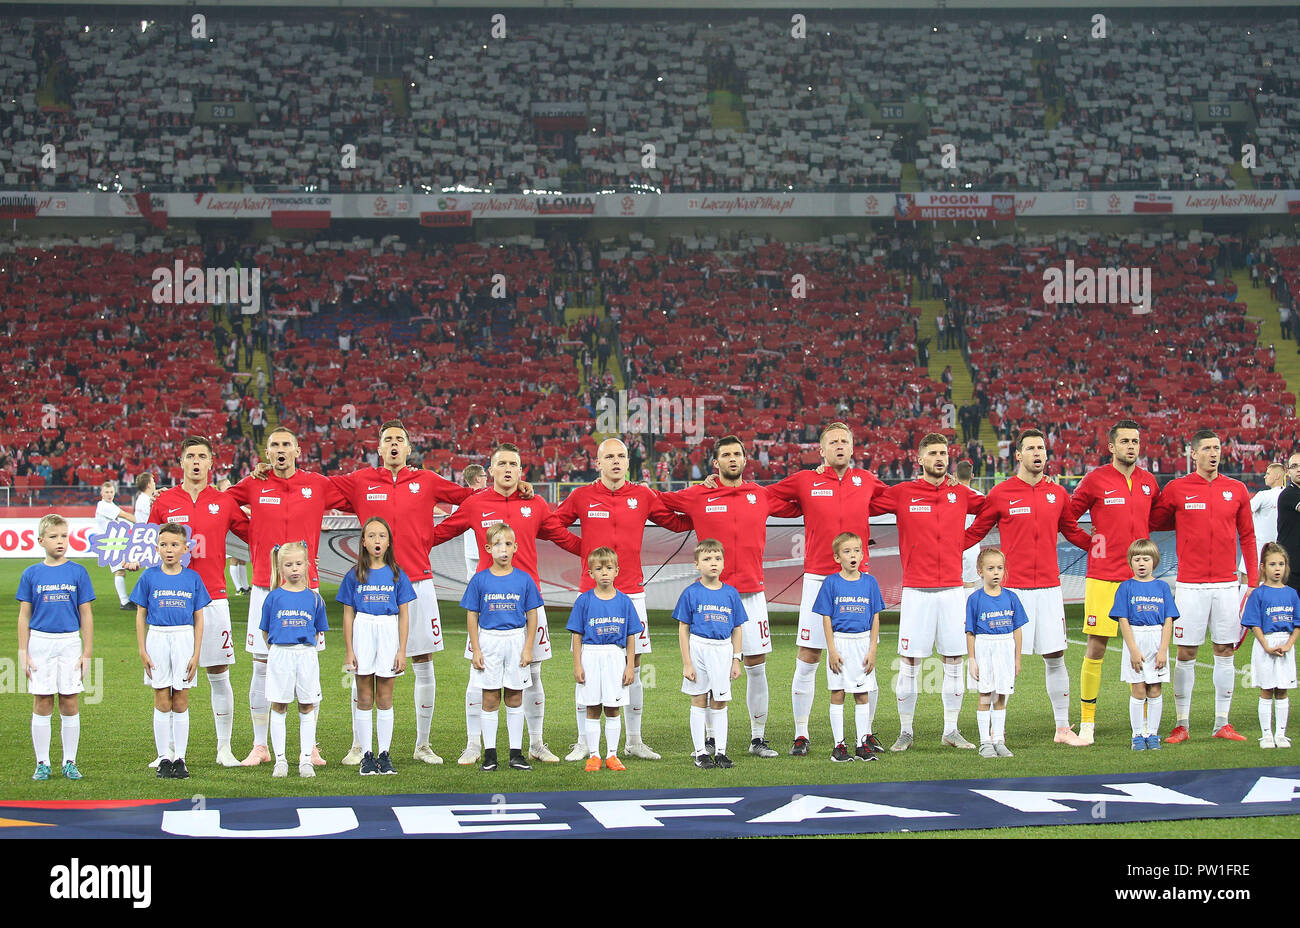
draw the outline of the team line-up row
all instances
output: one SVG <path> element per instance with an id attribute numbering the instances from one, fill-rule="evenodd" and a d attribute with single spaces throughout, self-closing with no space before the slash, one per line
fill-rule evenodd
<path id="1" fill-rule="evenodd" d="M 598 720 L 605 711 L 607 753 L 619 767 L 620 707 L 627 705 L 625 755 L 659 759 L 640 737 L 644 701 L 638 665 L 651 648 L 639 554 L 646 521 L 706 539 L 695 554 L 700 576 L 676 606 L 696 765 L 728 766 L 726 708 L 732 680 L 745 673 L 751 755 L 776 757 L 767 740 L 766 655 L 772 651 L 761 562 L 768 515 L 803 517 L 807 539 L 792 704 L 796 732 L 790 754 L 807 755 L 816 668 L 827 650 L 834 760 L 873 758 L 884 749 L 874 735 L 876 614 L 866 560 L 870 514 L 896 515 L 903 576 L 896 687 L 901 732 L 892 750 L 905 751 L 912 745 L 918 662 L 937 651 L 943 662 L 944 744 L 974 749 L 956 728 L 966 686 L 980 690 L 980 754 L 1005 754 L 1005 702 L 1023 653 L 1043 655 L 1057 744 L 1091 744 L 1104 643 L 1124 628 L 1135 750 L 1158 745 L 1159 684 L 1172 676 L 1163 654 L 1173 641 L 1176 720 L 1166 744 L 1186 740 L 1197 651 L 1209 632 L 1214 649 L 1215 737 L 1244 741 L 1228 721 L 1242 619 L 1236 572 L 1236 548 L 1258 551 L 1246 487 L 1218 472 L 1220 440 L 1209 430 L 1192 436 L 1195 471 L 1160 488 L 1151 474 L 1137 466 L 1141 428 L 1125 419 L 1109 431 L 1111 462 L 1086 476 L 1073 495 L 1044 475 L 1047 453 L 1041 432 L 1026 430 L 1016 442 L 1017 473 L 984 495 L 949 475 L 946 437 L 928 434 L 919 441 L 920 478 L 890 487 L 852 464 L 852 431 L 843 423 L 829 423 L 820 435 L 823 464 L 766 487 L 744 480 L 745 447 L 734 435 L 714 443 L 715 473 L 702 485 L 668 494 L 627 482 L 627 447 L 612 438 L 598 448 L 599 478 L 552 509 L 520 482 L 522 459 L 515 445 L 500 444 L 490 458 L 491 485 L 476 491 L 406 464 L 410 443 L 401 422 L 384 423 L 378 436 L 382 465 L 329 477 L 297 469 L 297 439 L 285 428 L 267 435 L 267 469 L 222 492 L 211 486 L 212 448 L 205 438 L 187 438 L 181 448 L 182 482 L 151 499 L 149 521 L 183 525 L 208 540 L 203 556 L 192 555 L 193 596 L 207 602 L 192 610 L 168 567 L 163 541 L 185 553 L 185 530 L 159 533 L 163 565 L 148 570 L 132 593 L 147 683 L 155 690 L 154 726 L 160 776 L 186 776 L 187 685 L 204 666 L 211 688 L 220 764 L 231 766 L 233 646 L 224 572 L 226 532 L 247 540 L 254 569 L 245 648 L 254 658 L 249 700 L 255 745 L 243 765 L 271 762 L 285 775 L 284 715 L 288 702 L 300 703 L 303 776 L 322 763 L 313 736 L 320 704 L 317 635 L 325 623 L 315 565 L 322 516 L 333 508 L 356 512 L 363 525 L 359 562 L 341 586 L 349 669 L 355 669 L 352 761 L 366 773 L 391 771 L 392 681 L 409 658 L 415 679 L 416 759 L 441 764 L 428 742 L 435 688 L 432 657 L 443 646 L 429 557 L 431 547 L 472 530 L 480 560 L 462 603 L 469 616 L 466 764 L 496 765 L 497 712 L 504 691 L 511 766 L 559 761 L 542 739 L 545 699 L 540 673 L 552 645 L 537 576 L 536 541 L 540 536 L 583 558 L 586 571 L 573 616 L 578 741 L 566 759 L 600 765 Z M 38 780 L 47 778 L 53 695 L 59 694 L 65 774 L 76 778 L 77 700 L 92 641 L 89 576 L 66 558 L 66 525 L 41 523 L 45 561 L 27 569 L 20 587 L 20 653 L 35 699 L 32 726 Z M 1255 678 L 1260 687 L 1261 746 L 1286 746 L 1286 691 L 1294 687 L 1294 610 L 1269 580 L 1246 604 L 1263 616 L 1256 633 Z M 1057 532 L 1088 552 L 1081 732 L 1070 724 L 1065 622 L 1056 551 Z M 1133 549 L 1154 530 L 1176 532 L 1179 565 L 1175 594 L 1144 587 L 1125 608 L 1120 585 L 1156 583 L 1136 565 L 1159 552 Z M 979 541 L 997 525 L 1002 547 L 983 556 L 979 596 L 966 588 Z M 843 692 L 855 692 L 858 738 L 852 755 L 843 744 Z M 625 596 L 636 621 L 603 604 L 591 629 L 580 624 L 592 602 L 623 604 Z M 1149 617 L 1169 619 L 1163 640 L 1152 645 Z M 436 527 L 432 510 L 441 502 L 458 506 Z M 1259 564 L 1245 558 L 1248 586 L 1258 587 Z M 860 584 L 842 605 L 836 598 L 840 584 Z M 154 607 L 174 610 L 174 622 L 151 618 Z M 1095 529 L 1090 537 L 1076 521 L 1086 511 Z M 994 646 L 980 639 L 999 635 L 1015 643 Z M 372 752 L 372 705 L 380 751 Z"/>

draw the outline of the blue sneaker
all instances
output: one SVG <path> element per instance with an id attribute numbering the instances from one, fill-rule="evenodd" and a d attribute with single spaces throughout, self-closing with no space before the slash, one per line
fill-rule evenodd
<path id="1" fill-rule="evenodd" d="M 83 778 L 75 763 L 70 760 L 64 762 L 62 770 L 63 775 L 70 780 L 79 780 Z"/>
<path id="2" fill-rule="evenodd" d="M 51 769 L 48 763 L 42 762 L 38 763 L 31 779 L 38 781 L 46 781 L 50 779 L 51 773 Z"/>
<path id="3" fill-rule="evenodd" d="M 1144 736 L 1139 735 L 1132 737 L 1132 751 L 1142 751 L 1146 750 L 1148 746 L 1147 740 Z"/>
<path id="4" fill-rule="evenodd" d="M 1146 746 L 1148 750 L 1161 750 L 1161 740 L 1159 736 L 1155 734 L 1153 734 L 1146 737 Z"/>

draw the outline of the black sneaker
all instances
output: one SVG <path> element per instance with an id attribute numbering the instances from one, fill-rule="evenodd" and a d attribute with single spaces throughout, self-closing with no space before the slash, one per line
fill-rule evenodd
<path id="1" fill-rule="evenodd" d="M 693 755 L 693 762 L 696 767 L 700 769 L 713 769 L 717 766 L 713 757 L 706 753 Z"/>
<path id="2" fill-rule="evenodd" d="M 136 604 L 128 601 L 127 603 L 124 603 L 119 606 L 119 611 L 135 612 L 137 608 Z"/>
<path id="3" fill-rule="evenodd" d="M 183 758 L 180 758 L 172 762 L 170 777 L 177 779 L 185 779 L 190 777 Z"/>
<path id="4" fill-rule="evenodd" d="M 869 734 L 865 740 L 865 744 L 872 753 L 879 754 L 884 753 L 885 749 L 881 743 L 874 734 Z"/>
<path id="5" fill-rule="evenodd" d="M 481 766 L 482 771 L 494 771 L 498 769 L 497 752 L 495 748 L 490 749 L 485 749 Z"/>
<path id="6" fill-rule="evenodd" d="M 854 755 L 857 759 L 870 762 L 878 760 L 875 752 L 870 747 L 868 743 L 864 742 L 855 749 Z"/>
<path id="7" fill-rule="evenodd" d="M 156 771 L 156 777 L 162 779 L 167 779 L 172 778 L 173 763 L 169 758 L 164 758 L 160 761 Z"/>
<path id="8" fill-rule="evenodd" d="M 385 751 L 380 753 L 376 759 L 378 773 L 384 775 L 392 775 L 397 773 L 388 751 Z"/>
<path id="9" fill-rule="evenodd" d="M 360 765 L 359 772 L 361 776 L 377 775 L 380 771 L 375 757 L 373 752 L 367 751 L 363 756 Z"/>
<path id="10" fill-rule="evenodd" d="M 708 737 L 705 741 L 705 749 L 706 753 L 712 756 L 716 753 L 716 742 L 714 737 Z"/>
<path id="11" fill-rule="evenodd" d="M 718 768 L 730 769 L 734 767 L 734 763 L 723 753 L 717 753 L 714 758 L 714 766 Z"/>
<path id="12" fill-rule="evenodd" d="M 848 762 L 853 760 L 853 755 L 850 755 L 845 745 L 841 742 L 834 747 L 830 756 L 831 760 L 835 762 Z"/>
<path id="13" fill-rule="evenodd" d="M 806 756 L 809 752 L 810 740 L 806 737 L 800 736 L 795 738 L 790 751 L 790 756 Z"/>
<path id="14" fill-rule="evenodd" d="M 514 770 L 531 770 L 533 769 L 524 755 L 521 750 L 511 749 L 509 759 L 509 767 Z"/>

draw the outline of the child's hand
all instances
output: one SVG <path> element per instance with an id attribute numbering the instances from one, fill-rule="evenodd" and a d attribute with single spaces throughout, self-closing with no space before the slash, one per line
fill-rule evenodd
<path id="1" fill-rule="evenodd" d="M 91 661 L 90 653 L 86 652 L 80 656 L 79 663 L 80 679 L 85 680 L 90 669 Z"/>
<path id="2" fill-rule="evenodd" d="M 472 653 L 471 663 L 473 668 L 481 672 L 485 669 L 485 665 L 483 657 L 480 651 L 474 650 Z"/>
<path id="3" fill-rule="evenodd" d="M 1280 656 L 1282 652 L 1278 648 L 1271 646 L 1266 641 L 1262 643 L 1266 653 L 1272 656 Z"/>
<path id="4" fill-rule="evenodd" d="M 527 644 L 524 648 L 521 654 L 520 667 L 528 667 L 532 662 L 532 648 L 531 644 Z"/>
<path id="5" fill-rule="evenodd" d="M 625 667 L 622 679 L 622 686 L 627 687 L 632 685 L 636 677 L 636 668 L 633 664 Z"/>
<path id="6" fill-rule="evenodd" d="M 199 660 L 199 656 L 195 653 L 187 664 L 184 682 L 191 682 L 195 680 L 197 672 Z"/>
<path id="7" fill-rule="evenodd" d="M 1015 663 L 1015 675 L 1018 676 L 1021 671 L 1021 655 L 1017 652 Z"/>
<path id="8" fill-rule="evenodd" d="M 1166 651 L 1158 651 L 1155 657 L 1155 667 L 1157 671 L 1163 670 L 1167 664 L 1168 660 L 1168 656 Z"/>
<path id="9" fill-rule="evenodd" d="M 406 656 L 399 650 L 395 657 L 393 668 L 394 672 L 399 675 L 405 672 L 406 660 Z"/>
<path id="10" fill-rule="evenodd" d="M 32 664 L 26 651 L 19 651 L 20 663 L 23 668 L 25 676 L 30 679 L 37 668 Z"/>
<path id="11" fill-rule="evenodd" d="M 696 674 L 695 669 L 689 661 L 683 665 L 683 675 L 685 679 L 691 682 L 696 682 Z"/>
<path id="12" fill-rule="evenodd" d="M 838 652 L 832 649 L 829 653 L 828 660 L 828 666 L 832 672 L 837 674 L 841 673 L 843 665 L 843 661 Z"/>
<path id="13" fill-rule="evenodd" d="M 1133 671 L 1141 674 L 1144 662 L 1141 654 L 1133 654 L 1130 661 Z"/>
<path id="14" fill-rule="evenodd" d="M 873 646 L 868 652 L 864 659 L 863 666 L 865 673 L 869 674 L 873 672 L 876 658 L 876 651 Z"/>
<path id="15" fill-rule="evenodd" d="M 355 673 L 357 666 L 357 661 L 354 652 L 349 649 L 346 654 L 343 668 L 344 672 Z"/>
<path id="16" fill-rule="evenodd" d="M 137 561 L 131 561 L 123 564 L 123 569 L 132 572 L 139 571 L 141 564 Z"/>
<path id="17" fill-rule="evenodd" d="M 977 663 L 974 659 L 968 659 L 968 673 L 971 678 L 978 681 L 979 677 L 979 671 Z M 1019 671 L 1019 659 L 1017 656 L 1017 661 L 1016 670 Z"/>
<path id="18" fill-rule="evenodd" d="M 140 654 L 145 672 L 152 678 L 152 670 L 154 669 L 154 665 L 146 652 L 142 651 Z"/>
<path id="19" fill-rule="evenodd" d="M 740 677 L 742 662 L 733 659 L 730 672 L 730 679 L 734 681 Z"/>
<path id="20" fill-rule="evenodd" d="M 580 664 L 575 663 L 574 668 L 574 679 L 577 684 L 585 684 L 585 676 L 583 668 Z M 624 683 L 624 685 L 631 685 L 628 683 Z"/>
<path id="21" fill-rule="evenodd" d="M 1282 656 L 1288 653 L 1292 646 L 1292 643 L 1289 638 L 1288 640 L 1284 642 L 1275 649 L 1275 654 L 1278 656 Z"/>

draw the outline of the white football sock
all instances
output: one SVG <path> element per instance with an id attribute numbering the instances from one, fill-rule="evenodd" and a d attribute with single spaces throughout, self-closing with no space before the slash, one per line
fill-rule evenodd
<path id="1" fill-rule="evenodd" d="M 32 740 L 37 762 L 49 763 L 49 748 L 51 737 L 51 716 L 42 716 L 33 712 L 31 726 Z"/>
<path id="2" fill-rule="evenodd" d="M 367 753 L 373 753 L 373 709 L 362 710 L 358 708 L 354 712 L 354 741 L 361 750 L 363 755 Z"/>
<path id="3" fill-rule="evenodd" d="M 487 711 L 480 709 L 480 729 L 484 750 L 495 750 L 498 730 L 498 710 Z"/>
<path id="4" fill-rule="evenodd" d="M 1176 713 L 1176 724 L 1186 726 L 1190 718 L 1189 712 L 1195 677 L 1195 660 L 1184 661 L 1176 658 L 1175 662 L 1173 678 L 1175 692 L 1174 697 Z"/>
<path id="5" fill-rule="evenodd" d="M 286 754 L 286 713 L 272 710 L 270 714 L 269 724 L 272 752 L 277 762 L 285 760 Z"/>
<path id="6" fill-rule="evenodd" d="M 605 722 L 606 744 L 606 755 L 607 757 L 616 755 L 621 733 L 621 716 L 606 716 Z"/>
<path id="7" fill-rule="evenodd" d="M 629 688 L 629 703 L 627 715 L 627 741 L 629 745 L 642 743 L 642 720 L 644 697 L 643 684 L 641 678 L 641 669 L 638 665 L 634 670 L 634 677 L 633 682 Z"/>
<path id="8" fill-rule="evenodd" d="M 173 749 L 173 760 L 181 760 L 185 758 L 187 749 L 190 723 L 188 707 L 185 711 L 179 712 L 174 711 L 170 713 L 171 717 L 171 733 Z"/>
<path id="9" fill-rule="evenodd" d="M 1274 729 L 1276 735 L 1285 736 L 1288 721 L 1289 711 L 1289 698 L 1276 698 L 1273 700 L 1276 717 Z"/>
<path id="10" fill-rule="evenodd" d="M 1261 728 L 1261 735 L 1271 737 L 1273 733 L 1273 700 L 1260 697 L 1258 711 L 1258 716 Z"/>
<path id="11" fill-rule="evenodd" d="M 692 705 L 690 709 L 689 723 L 694 755 L 705 753 L 705 738 L 706 708 Z"/>
<path id="12" fill-rule="evenodd" d="M 530 745 L 540 745 L 544 742 L 543 731 L 545 708 L 545 693 L 541 678 L 542 662 L 533 662 L 529 668 L 529 682 L 523 692 L 523 707 L 529 735 Z"/>
<path id="13" fill-rule="evenodd" d="M 234 696 L 229 671 L 224 670 L 219 672 L 207 674 L 211 692 L 211 703 L 218 749 L 229 746 L 232 737 Z"/>
<path id="14" fill-rule="evenodd" d="M 869 703 L 855 703 L 854 712 L 856 735 L 856 744 L 861 745 L 872 732 L 871 712 Z"/>
<path id="15" fill-rule="evenodd" d="M 376 709 L 376 728 L 378 753 L 390 751 L 394 726 L 394 711 L 392 707 L 386 709 Z"/>
<path id="16" fill-rule="evenodd" d="M 467 687 L 465 695 L 465 712 L 467 736 L 467 747 L 479 747 L 481 740 L 481 699 L 482 689 L 474 687 L 471 682 Z"/>
<path id="17" fill-rule="evenodd" d="M 154 708 L 153 717 L 153 730 L 157 757 L 164 758 L 170 758 L 169 748 L 171 741 L 171 713 Z"/>
<path id="18" fill-rule="evenodd" d="M 434 665 L 432 660 L 423 662 L 412 662 L 414 678 L 414 705 L 416 716 L 416 746 L 428 744 L 435 703 L 436 685 Z"/>
<path id="19" fill-rule="evenodd" d="M 583 737 L 586 742 L 589 756 L 599 756 L 600 730 L 600 718 L 595 719 L 588 718 L 584 719 L 585 732 Z M 616 746 L 617 742 L 611 742 L 611 750 Z"/>
<path id="20" fill-rule="evenodd" d="M 918 669 L 918 665 L 901 661 L 899 672 L 896 682 L 896 692 L 901 731 L 912 734 L 915 708 L 917 699 L 916 684 Z"/>
<path id="21" fill-rule="evenodd" d="M 715 752 L 725 755 L 727 746 L 729 725 L 728 708 L 725 706 L 719 709 L 711 710 L 714 722 Z"/>
<path id="22" fill-rule="evenodd" d="M 114 574 L 114 585 L 119 599 L 119 603 L 123 605 L 127 604 L 129 599 L 126 587 L 124 575 Z"/>
<path id="23" fill-rule="evenodd" d="M 769 703 L 769 690 L 765 663 L 755 665 L 745 667 L 746 677 L 746 703 L 751 725 L 751 739 L 764 739 Z"/>
<path id="24" fill-rule="evenodd" d="M 267 664 L 263 661 L 254 661 L 252 665 L 252 674 L 249 693 L 249 702 L 254 738 L 254 745 L 267 745 L 268 712 L 269 708 L 266 697 L 266 684 Z M 279 756 L 283 756 L 283 750 Z"/>
<path id="25" fill-rule="evenodd" d="M 240 582 L 239 577 L 239 566 L 233 563 L 228 565 L 228 567 L 232 585 L 237 593 L 244 588 Z"/>
<path id="26" fill-rule="evenodd" d="M 1234 659 L 1231 655 L 1225 656 L 1215 655 L 1212 676 L 1215 693 L 1215 730 L 1228 723 L 1230 708 L 1235 682 L 1235 672 Z"/>
<path id="27" fill-rule="evenodd" d="M 1133 737 L 1145 737 L 1146 733 L 1146 725 L 1145 718 L 1146 700 L 1130 696 L 1130 720 L 1132 733 Z"/>
<path id="28" fill-rule="evenodd" d="M 237 590 L 249 589 L 248 576 L 248 569 L 246 564 L 238 564 L 233 568 L 236 573 L 236 584 Z"/>
<path id="29" fill-rule="evenodd" d="M 990 710 L 984 709 L 977 709 L 977 725 L 980 742 L 983 743 L 991 741 L 991 714 Z"/>
<path id="30" fill-rule="evenodd" d="M 1159 735 L 1164 698 L 1163 694 L 1146 698 L 1146 728 L 1149 735 Z"/>
<path id="31" fill-rule="evenodd" d="M 963 700 L 964 688 L 961 672 L 962 663 L 945 663 L 943 665 L 942 700 L 944 715 L 944 733 L 956 730 Z"/>
<path id="32" fill-rule="evenodd" d="M 583 688 L 575 683 L 575 702 L 576 708 L 575 713 L 577 721 L 577 737 L 579 742 L 586 741 L 586 707 L 582 702 L 581 694 Z M 588 745 L 589 750 L 592 746 Z"/>
<path id="33" fill-rule="evenodd" d="M 522 749 L 522 738 L 525 719 L 523 707 L 506 707 L 506 723 L 509 747 L 511 751 Z"/>
<path id="34" fill-rule="evenodd" d="M 1054 658 L 1045 658 L 1045 682 L 1054 717 L 1055 725 L 1058 729 L 1069 727 L 1069 677 L 1064 656 Z"/>
<path id="35" fill-rule="evenodd" d="M 876 715 L 879 693 L 879 689 L 869 691 L 868 695 L 865 733 L 870 734 L 873 732 L 874 719 Z"/>
<path id="36" fill-rule="evenodd" d="M 809 718 L 813 705 L 818 663 L 810 663 L 797 659 L 791 688 L 793 712 L 796 738 L 809 738 Z"/>
<path id="37" fill-rule="evenodd" d="M 996 709 L 992 709 L 990 713 L 991 719 L 991 726 L 990 730 L 991 738 L 994 742 L 1005 743 L 1006 708 L 1000 710 Z"/>
<path id="38" fill-rule="evenodd" d="M 300 728 L 300 752 L 299 761 L 300 765 L 310 763 L 315 743 L 315 735 L 317 727 L 317 713 L 320 705 L 315 705 L 313 710 L 305 713 L 299 712 Z"/>
<path id="39" fill-rule="evenodd" d="M 72 761 L 75 765 L 81 724 L 79 714 L 69 715 L 60 715 L 60 731 L 63 750 L 63 762 Z"/>
<path id="40" fill-rule="evenodd" d="M 832 737 L 832 744 L 837 745 L 843 742 L 844 730 L 844 708 L 843 704 L 829 704 L 829 714 Z"/>

